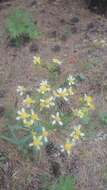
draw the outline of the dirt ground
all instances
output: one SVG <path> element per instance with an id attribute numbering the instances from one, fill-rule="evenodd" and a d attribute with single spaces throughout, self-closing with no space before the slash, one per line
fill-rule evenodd
<path id="1" fill-rule="evenodd" d="M 1 131 L 5 121 L 4 113 L 11 107 L 15 107 L 17 102 L 16 93 L 16 89 L 18 85 L 33 86 L 42 78 L 46 78 L 47 73 L 36 70 L 32 64 L 33 55 L 40 55 L 45 62 L 49 61 L 53 58 L 59 58 L 63 63 L 61 73 L 61 79 L 68 73 L 71 73 L 79 76 L 81 81 L 78 86 L 81 94 L 86 93 L 93 96 L 96 104 L 96 110 L 93 117 L 93 124 L 87 130 L 91 136 L 78 147 L 77 147 L 69 163 L 70 170 L 76 177 L 76 184 L 77 190 L 107 190 L 107 140 L 106 136 L 107 130 L 106 126 L 102 126 L 98 117 L 98 112 L 107 112 L 107 35 L 107 19 L 102 15 L 97 15 L 89 11 L 83 0 L 27 0 L 7 0 L 9 1 L 0 2 L 0 119 Z M 46 163 L 48 166 L 47 159 L 43 162 L 41 166 L 37 166 L 28 161 L 24 162 L 20 155 L 14 147 L 2 141 L 0 143 L 0 152 L 8 154 L 8 160 L 5 164 L 8 169 L 6 170 L 5 177 L 3 177 L 3 171 L 0 172 L 0 184 L 1 190 L 34 190 L 39 189 L 38 185 L 37 174 L 38 167 L 40 176 Z M 26 43 L 19 48 L 12 47 L 9 43 L 9 40 L 4 28 L 5 24 L 5 20 L 11 10 L 17 7 L 24 8 L 32 13 L 34 20 L 42 34 L 39 39 Z M 29 175 L 33 175 L 32 187 L 30 186 L 28 181 Z M 105 40 L 106 43 L 103 46 L 101 40 Z M 95 42 L 97 38 L 98 42 Z M 9 167 L 11 168 L 9 172 Z"/>

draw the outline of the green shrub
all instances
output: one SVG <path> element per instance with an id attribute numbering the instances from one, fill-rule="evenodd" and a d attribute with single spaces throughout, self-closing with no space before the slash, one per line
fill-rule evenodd
<path id="1" fill-rule="evenodd" d="M 16 44 L 16 45 L 21 43 L 23 40 L 27 38 L 27 39 L 31 39 L 31 40 L 36 38 L 37 36 L 38 38 L 39 33 L 37 29 L 35 24 L 34 23 L 30 14 L 26 11 L 22 9 L 16 9 L 14 10 L 10 13 L 6 22 L 6 29 L 9 34 L 10 40 L 15 42 Z"/>

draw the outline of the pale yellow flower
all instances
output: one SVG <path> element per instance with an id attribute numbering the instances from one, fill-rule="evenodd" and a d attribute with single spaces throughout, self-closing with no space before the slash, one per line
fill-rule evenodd
<path id="1" fill-rule="evenodd" d="M 25 99 L 23 100 L 23 104 L 24 104 L 28 107 L 29 107 L 36 102 L 28 95 L 27 95 Z"/>
<path id="2" fill-rule="evenodd" d="M 79 126 L 75 126 L 77 127 L 73 129 L 75 130 L 71 133 L 70 137 L 71 136 L 73 139 L 73 141 L 81 140 L 79 139 L 85 136 L 84 133 L 81 132 L 81 125 L 77 125 Z"/>
<path id="3" fill-rule="evenodd" d="M 24 86 L 18 86 L 16 90 L 17 92 L 17 94 L 18 92 L 20 96 L 23 96 L 26 90 Z"/>
<path id="4" fill-rule="evenodd" d="M 85 93 L 84 100 L 88 106 L 89 108 L 94 109 L 95 109 L 95 106 L 93 102 L 93 97 L 91 96 L 87 96 Z"/>
<path id="5" fill-rule="evenodd" d="M 48 84 L 47 80 L 45 80 L 41 82 L 40 85 L 40 86 L 38 90 L 39 93 L 43 94 L 50 91 L 51 89 L 50 85 Z"/>
<path id="6" fill-rule="evenodd" d="M 54 114 L 53 116 L 53 113 L 51 116 L 53 120 L 52 123 L 53 125 L 58 124 L 62 126 L 63 124 L 63 122 L 62 122 L 58 111 L 55 116 Z"/>
<path id="7" fill-rule="evenodd" d="M 62 63 L 59 59 L 53 58 L 52 62 L 53 60 L 53 64 L 54 63 L 58 65 L 61 65 Z"/>
<path id="8" fill-rule="evenodd" d="M 67 152 L 67 153 L 69 156 L 74 146 L 74 144 L 75 143 L 71 142 L 68 138 L 66 142 L 64 145 L 61 145 L 61 151 L 64 152 L 64 151 Z"/>
<path id="9" fill-rule="evenodd" d="M 41 60 L 39 56 L 34 56 L 33 59 L 33 64 L 36 65 L 40 65 L 41 64 Z"/>
<path id="10" fill-rule="evenodd" d="M 69 77 L 67 79 L 69 85 L 72 86 L 70 85 L 75 85 L 76 80 L 75 77 L 74 77 L 71 75 L 69 75 Z"/>
<path id="11" fill-rule="evenodd" d="M 29 118 L 30 116 L 25 110 L 23 107 L 21 110 L 17 112 L 18 116 L 17 115 L 16 120 L 25 120 Z"/>
<path id="12" fill-rule="evenodd" d="M 83 118 L 88 115 L 88 108 L 82 107 L 84 108 L 82 108 L 78 110 L 76 110 L 78 109 L 74 110 L 74 114 L 79 117 L 82 118 Z"/>
<path id="13" fill-rule="evenodd" d="M 39 119 L 38 115 L 33 111 L 35 110 L 31 110 L 31 115 L 30 116 L 32 121 L 35 122 L 33 121 L 38 121 Z"/>
<path id="14" fill-rule="evenodd" d="M 54 93 L 54 96 L 57 97 L 62 98 L 66 101 L 68 101 L 68 98 L 69 94 L 66 88 L 62 89 L 63 88 L 61 88 L 57 89 Z"/>
<path id="15" fill-rule="evenodd" d="M 33 121 L 31 120 L 24 120 L 23 122 L 25 126 L 30 127 L 33 125 Z"/>
<path id="16" fill-rule="evenodd" d="M 55 106 L 54 97 L 50 96 L 52 97 L 49 97 L 44 99 L 40 99 L 40 110 L 44 109 L 45 108 L 49 108 L 53 106 Z"/>
<path id="17" fill-rule="evenodd" d="M 33 138 L 33 142 L 28 145 L 30 146 L 34 146 L 37 150 L 41 150 L 40 149 L 43 144 L 42 141 L 42 137 L 38 136 L 40 137 L 38 137 L 34 135 Z"/>

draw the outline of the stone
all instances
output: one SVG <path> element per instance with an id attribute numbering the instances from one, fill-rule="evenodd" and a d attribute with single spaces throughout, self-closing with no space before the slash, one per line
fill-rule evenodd
<path id="1" fill-rule="evenodd" d="M 78 23 L 80 21 L 79 17 L 76 16 L 70 19 L 70 23 L 73 24 Z"/>

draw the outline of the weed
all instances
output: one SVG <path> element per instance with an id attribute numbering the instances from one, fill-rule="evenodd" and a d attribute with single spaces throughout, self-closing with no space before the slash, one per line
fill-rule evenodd
<path id="1" fill-rule="evenodd" d="M 31 16 L 27 11 L 20 9 L 14 9 L 16 10 L 12 10 L 12 11 L 9 15 L 6 22 L 6 29 L 9 35 L 11 41 L 16 45 L 20 45 L 23 41 L 25 39 L 29 39 L 31 40 L 37 38 L 39 35 L 39 33 L 36 26 L 33 21 Z"/>
<path id="2" fill-rule="evenodd" d="M 103 123 L 101 124 L 107 125 L 107 112 L 101 112 L 99 115 L 100 121 Z"/>
<path id="3" fill-rule="evenodd" d="M 56 183 L 52 184 L 49 188 L 46 188 L 46 190 L 75 190 L 75 178 L 72 176 L 67 176 L 63 177 L 65 176 L 60 176 L 58 180 L 57 179 Z"/>
<path id="4" fill-rule="evenodd" d="M 60 138 L 60 142 L 62 142 L 60 146 L 61 151 L 65 151 L 69 156 L 71 152 L 77 142 L 84 137 L 84 133 L 82 133 L 81 128 L 82 126 L 79 124 L 81 119 L 86 119 L 84 124 L 87 124 L 89 112 L 95 108 L 92 97 L 85 94 L 84 96 L 80 98 L 80 104 L 78 108 L 72 108 L 72 110 L 65 110 L 66 105 L 70 105 L 70 99 L 72 102 L 72 97 L 74 96 L 74 92 L 76 87 L 76 78 L 69 74 L 64 81 L 63 85 L 57 84 L 57 86 L 48 82 L 48 80 L 42 80 L 36 89 L 32 89 L 31 93 L 29 94 L 29 90 L 22 86 L 18 86 L 17 91 L 20 99 L 17 113 L 16 117 L 17 123 L 12 125 L 8 123 L 7 127 L 9 132 L 6 134 L 0 134 L 0 138 L 6 140 L 10 143 L 15 144 L 23 153 L 27 153 L 31 152 L 35 154 L 40 155 L 41 151 L 46 146 L 49 141 L 50 136 L 57 131 L 58 133 L 58 138 Z M 40 57 L 35 57 L 33 61 L 35 65 L 43 66 Z M 78 122 L 75 127 L 70 127 L 71 121 L 75 119 L 76 117 Z M 58 59 L 53 59 L 55 65 L 62 63 Z M 8 111 L 7 117 L 11 119 L 11 115 Z M 61 109 L 63 105 L 64 109 Z"/>

